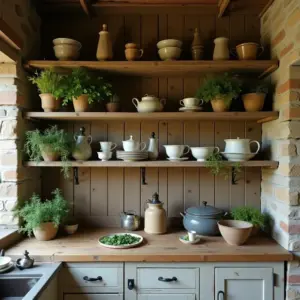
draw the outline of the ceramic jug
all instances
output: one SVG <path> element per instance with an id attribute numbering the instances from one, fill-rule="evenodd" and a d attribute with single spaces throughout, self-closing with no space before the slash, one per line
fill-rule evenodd
<path id="1" fill-rule="evenodd" d="M 112 47 L 112 45 L 109 32 L 107 30 L 107 25 L 103 23 L 103 27 L 99 34 L 100 35 L 99 40 L 96 56 L 98 60 L 103 61 L 107 60 L 111 60 L 113 56 Z"/>
<path id="2" fill-rule="evenodd" d="M 152 199 L 147 201 L 148 207 L 145 211 L 145 224 L 144 231 L 149 234 L 162 234 L 166 233 L 167 229 L 167 218 L 165 209 L 163 208 L 163 204 L 159 199 L 159 195 L 155 192 Z"/>
<path id="3" fill-rule="evenodd" d="M 213 56 L 213 60 L 229 60 L 230 56 L 229 48 L 228 43 L 229 43 L 229 39 L 225 37 L 219 37 L 214 40 L 215 46 Z"/>
<path id="4" fill-rule="evenodd" d="M 91 157 L 92 153 L 92 149 L 90 145 L 92 141 L 92 137 L 90 136 L 85 136 L 85 128 L 83 127 L 80 128 L 80 132 L 79 134 L 74 136 L 75 144 L 75 148 L 72 153 L 72 155 L 75 160 L 85 161 L 89 159 Z"/>
<path id="5" fill-rule="evenodd" d="M 149 112 L 162 111 L 166 101 L 165 99 L 158 99 L 157 97 L 150 95 L 146 94 L 145 96 L 141 98 L 141 100 L 140 102 L 137 98 L 133 98 L 132 101 L 132 102 L 139 112 Z"/>
<path id="6" fill-rule="evenodd" d="M 151 160 L 157 160 L 159 154 L 158 149 L 158 141 L 156 137 L 154 132 L 152 132 L 151 137 L 149 139 L 149 144 L 148 148 L 149 158 Z"/>
<path id="7" fill-rule="evenodd" d="M 255 153 L 256 154 L 259 152 L 260 148 L 260 143 L 257 141 L 256 140 L 244 139 L 236 138 L 238 139 L 228 139 L 224 140 L 226 144 L 224 153 L 241 153 L 250 154 L 251 152 L 250 145 L 254 143 L 257 144 L 257 149 Z"/>

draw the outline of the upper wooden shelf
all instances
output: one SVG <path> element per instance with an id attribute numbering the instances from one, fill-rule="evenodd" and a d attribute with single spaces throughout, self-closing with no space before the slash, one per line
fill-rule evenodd
<path id="1" fill-rule="evenodd" d="M 259 73 L 259 77 L 264 77 L 276 70 L 278 67 L 278 60 L 265 60 L 243 61 L 234 60 L 224 61 L 210 61 L 206 60 L 198 61 L 186 61 L 182 60 L 176 61 L 55 61 L 33 60 L 24 65 L 26 69 L 34 68 L 39 69 L 54 68 L 58 71 L 61 69 L 67 69 L 80 67 L 84 67 L 91 70 L 97 70 L 105 73 L 119 75 L 162 77 L 190 77 L 197 76 L 201 73 L 235 72 L 241 73 L 250 72 Z"/>
<path id="2" fill-rule="evenodd" d="M 155 113 L 119 112 L 115 113 L 99 112 L 85 112 L 81 113 L 69 112 L 28 112 L 25 114 L 25 118 L 30 119 L 50 120 L 67 121 L 102 121 L 117 120 L 121 121 L 134 120 L 138 121 L 151 120 L 157 120 L 166 121 L 171 120 L 186 121 L 190 120 L 231 121 L 257 121 L 258 123 L 262 123 L 278 119 L 279 113 L 275 111 L 266 112 L 262 111 L 260 112 L 185 112 L 159 112 Z"/>

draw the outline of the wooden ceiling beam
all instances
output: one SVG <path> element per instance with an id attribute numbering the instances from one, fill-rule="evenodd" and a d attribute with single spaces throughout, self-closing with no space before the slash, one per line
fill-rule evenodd
<path id="1" fill-rule="evenodd" d="M 227 9 L 228 8 L 231 1 L 232 0 L 219 0 L 218 7 L 219 5 L 219 12 L 218 17 L 221 18 L 225 13 Z"/>

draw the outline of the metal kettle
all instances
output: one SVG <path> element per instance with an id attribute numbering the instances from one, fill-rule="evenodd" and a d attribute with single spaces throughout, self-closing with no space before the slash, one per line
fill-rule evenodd
<path id="1" fill-rule="evenodd" d="M 137 215 L 135 211 L 131 210 L 130 210 L 126 212 L 122 212 L 120 215 L 121 219 L 121 227 L 127 230 L 132 231 L 138 230 L 140 226 L 140 216 Z"/>
<path id="2" fill-rule="evenodd" d="M 16 264 L 17 267 L 22 270 L 25 269 L 31 268 L 32 267 L 34 263 L 34 259 L 30 258 L 29 256 L 29 252 L 26 250 L 25 249 L 24 256 L 25 257 L 17 259 Z"/>

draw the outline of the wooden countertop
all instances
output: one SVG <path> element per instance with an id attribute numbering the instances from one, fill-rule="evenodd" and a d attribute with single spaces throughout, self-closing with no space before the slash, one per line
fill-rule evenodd
<path id="1" fill-rule="evenodd" d="M 79 232 L 71 236 L 63 236 L 51 241 L 40 242 L 33 238 L 21 241 L 6 251 L 6 255 L 10 256 L 14 259 L 21 256 L 25 249 L 29 251 L 30 255 L 34 257 L 36 261 L 61 262 L 169 262 L 264 262 L 287 261 L 292 260 L 293 255 L 283 248 L 274 241 L 265 237 L 259 237 L 251 238 L 244 246 L 230 246 L 224 241 L 222 237 L 204 237 L 200 243 L 196 245 L 185 245 L 177 239 L 185 233 L 180 231 L 161 235 L 151 235 L 147 234 L 143 231 L 136 232 L 144 237 L 145 241 L 140 247 L 123 250 L 113 250 L 101 247 L 98 243 L 99 237 L 108 234 L 122 232 L 122 229 L 115 229 L 90 229 Z"/>

